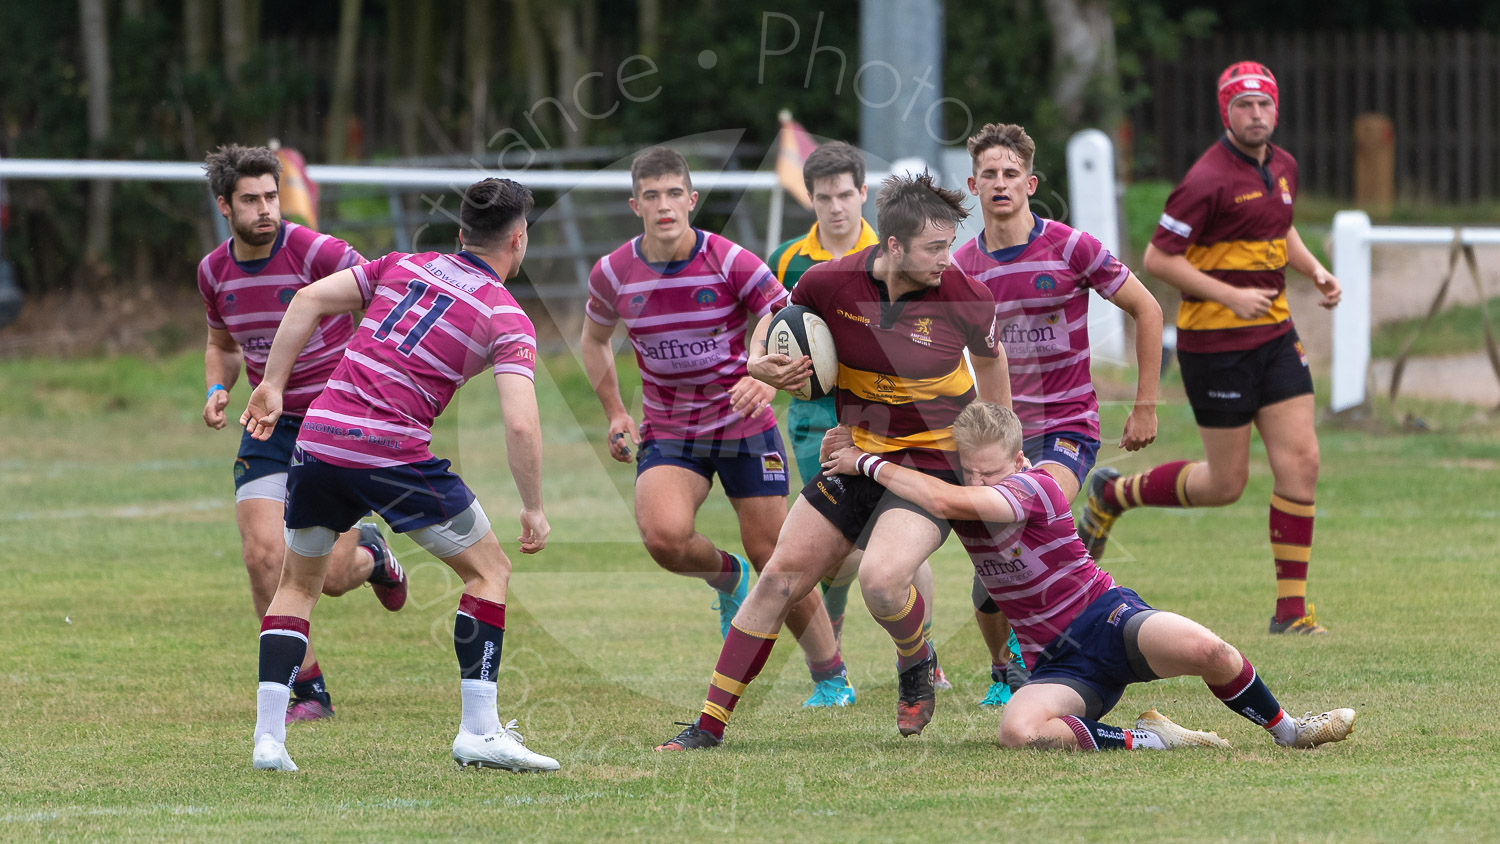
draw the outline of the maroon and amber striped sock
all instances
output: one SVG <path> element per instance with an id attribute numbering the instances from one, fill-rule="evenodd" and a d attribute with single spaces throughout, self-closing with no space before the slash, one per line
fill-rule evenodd
<path id="1" fill-rule="evenodd" d="M 887 617 L 872 614 L 880 625 L 891 635 L 898 651 L 898 673 L 929 658 L 933 654 L 930 646 L 923 635 L 923 627 L 926 616 L 925 603 L 915 586 L 909 586 L 908 599 L 903 609 L 893 616 Z"/>
<path id="2" fill-rule="evenodd" d="M 747 631 L 731 624 L 712 678 L 707 698 L 697 726 L 720 739 L 738 701 L 748 685 L 763 669 L 770 655 L 778 634 Z"/>
<path id="3" fill-rule="evenodd" d="M 1303 502 L 1272 494 L 1269 512 L 1269 535 L 1275 563 L 1277 583 L 1276 621 L 1281 622 L 1303 618 L 1306 614 L 1306 582 L 1311 550 L 1315 509 L 1313 502 Z"/>
<path id="4" fill-rule="evenodd" d="M 1103 497 L 1106 503 L 1124 510 L 1145 506 L 1158 507 L 1193 507 L 1186 494 L 1186 486 L 1188 475 L 1194 463 L 1190 461 L 1176 461 L 1158 466 L 1145 472 L 1119 478 L 1104 487 Z"/>
<path id="5" fill-rule="evenodd" d="M 720 569 L 706 578 L 711 587 L 722 592 L 733 592 L 737 587 L 742 574 L 741 567 L 738 561 L 730 554 L 722 550 L 716 549 L 720 559 Z"/>

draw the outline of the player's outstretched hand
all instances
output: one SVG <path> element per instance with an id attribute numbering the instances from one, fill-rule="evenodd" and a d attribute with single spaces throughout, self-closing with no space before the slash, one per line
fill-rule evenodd
<path id="1" fill-rule="evenodd" d="M 771 404 L 777 389 L 750 376 L 745 376 L 729 389 L 732 409 L 743 418 L 751 419 Z"/>
<path id="2" fill-rule="evenodd" d="M 853 440 L 852 433 L 847 425 L 837 425 L 826 432 L 820 445 L 820 461 L 828 461 L 833 453 L 839 450 L 853 446 Z"/>
<path id="3" fill-rule="evenodd" d="M 227 416 L 225 410 L 229 402 L 229 394 L 227 390 L 221 389 L 215 389 L 208 397 L 203 412 L 203 418 L 208 427 L 214 430 L 220 430 L 224 428 L 227 422 Z"/>
<path id="4" fill-rule="evenodd" d="M 638 445 L 639 441 L 636 424 L 631 416 L 626 413 L 611 419 L 607 435 L 607 439 L 611 456 L 618 462 L 627 463 L 631 462 L 631 445 Z"/>
<path id="5" fill-rule="evenodd" d="M 533 510 L 523 509 L 520 513 L 521 533 L 518 539 L 520 543 L 520 551 L 524 554 L 535 554 L 545 548 L 550 531 L 550 526 L 543 511 L 539 509 Z"/>
<path id="6" fill-rule="evenodd" d="M 246 409 L 240 417 L 240 423 L 254 439 L 264 441 L 270 438 L 283 411 L 282 393 L 263 382 L 253 391 Z"/>
<path id="7" fill-rule="evenodd" d="M 1119 443 L 1120 448 L 1132 452 L 1140 450 L 1151 444 L 1157 436 L 1157 419 L 1154 407 L 1137 405 L 1133 408 L 1125 423 L 1123 433 Z"/>
<path id="8" fill-rule="evenodd" d="M 782 354 L 767 354 L 759 357 L 752 356 L 748 361 L 747 366 L 750 376 L 777 389 L 786 390 L 799 389 L 812 374 L 812 362 L 809 355 L 794 359 Z"/>
<path id="9" fill-rule="evenodd" d="M 825 472 L 832 474 L 855 475 L 860 474 L 856 464 L 858 459 L 865 455 L 861 450 L 852 446 L 840 448 L 822 463 Z"/>
<path id="10" fill-rule="evenodd" d="M 1233 288 L 1228 302 L 1225 303 L 1238 318 L 1244 320 L 1258 319 L 1268 314 L 1276 296 L 1272 290 L 1257 288 Z"/>
<path id="11" fill-rule="evenodd" d="M 1341 299 L 1341 286 L 1337 278 L 1325 269 L 1321 269 L 1315 273 L 1313 281 L 1323 296 L 1320 306 L 1326 309 L 1331 309 L 1337 306 Z"/>

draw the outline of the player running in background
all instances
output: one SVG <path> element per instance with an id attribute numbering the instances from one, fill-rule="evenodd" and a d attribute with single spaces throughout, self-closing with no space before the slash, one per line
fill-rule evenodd
<path id="1" fill-rule="evenodd" d="M 207 156 L 205 169 L 219 209 L 230 225 L 232 237 L 200 261 L 197 286 L 206 306 L 208 330 L 205 364 L 206 400 L 203 421 L 216 431 L 226 427 L 225 407 L 243 365 L 252 389 L 261 382 L 271 341 L 295 292 L 319 279 L 364 261 L 346 242 L 281 219 L 279 199 L 280 161 L 269 148 L 228 145 Z M 234 468 L 236 518 L 257 619 L 264 617 L 280 576 L 285 551 L 283 515 L 288 467 L 302 414 L 323 388 L 355 330 L 354 318 L 347 311 L 322 319 L 306 348 L 293 364 L 280 428 L 264 443 L 243 432 Z M 387 610 L 400 610 L 407 597 L 407 578 L 373 523 L 341 536 L 334 551 L 323 593 L 336 597 L 368 581 Z M 310 644 L 286 713 L 287 722 L 333 717 L 332 699 Z"/>
<path id="2" fill-rule="evenodd" d="M 867 197 L 864 156 L 848 143 L 837 141 L 822 145 L 810 154 L 803 166 L 803 179 L 813 203 L 816 221 L 806 235 L 786 241 L 771 253 L 768 264 L 786 289 L 792 290 L 803 273 L 813 266 L 878 244 L 878 236 L 860 214 Z M 792 396 L 787 413 L 787 423 L 800 477 L 804 483 L 821 471 L 820 450 L 824 434 L 838 424 L 834 394 L 810 402 Z M 840 641 L 849 590 L 857 578 L 861 553 L 855 550 L 838 570 L 822 579 L 823 601 L 836 636 Z M 924 562 L 914 581 L 929 607 L 923 635 L 930 640 L 933 577 L 930 565 Z M 950 688 L 939 665 L 935 672 L 936 688 Z M 834 700 L 840 705 L 855 702 L 851 687 L 846 700 Z"/>
<path id="3" fill-rule="evenodd" d="M 1202 677 L 1212 693 L 1234 712 L 1265 728 L 1278 746 L 1306 748 L 1345 739 L 1352 731 L 1357 713 L 1349 708 L 1298 719 L 1285 712 L 1246 658 L 1206 628 L 1185 617 L 1151 608 L 1134 591 L 1120 586 L 1090 558 L 1076 532 L 1066 496 L 1052 473 L 1042 468 L 1025 468 L 1022 422 L 1006 407 L 975 401 L 959 415 L 952 430 L 963 461 L 965 485 L 955 485 L 850 447 L 837 452 L 828 462 L 829 472 L 872 479 L 933 513 L 955 520 L 955 527 L 991 597 L 1015 624 L 1032 677 L 1003 710 L 998 737 L 1002 746 L 1094 750 L 1230 746 L 1216 734 L 1184 729 L 1152 709 L 1142 714 L 1132 730 L 1100 723 L 1129 684 L 1182 675 Z"/>
<path id="4" fill-rule="evenodd" d="M 526 251 L 531 191 L 510 180 L 486 179 L 467 188 L 460 214 L 462 252 L 390 255 L 324 279 L 296 294 L 274 342 L 264 377 L 240 420 L 252 437 L 263 441 L 272 436 L 282 412 L 293 363 L 323 317 L 365 307 L 367 314 L 323 393 L 312 402 L 298 437 L 289 479 L 287 517 L 288 549 L 280 584 L 261 627 L 258 705 L 253 762 L 255 769 L 297 770 L 285 749 L 285 728 L 275 713 L 284 706 L 306 646 L 310 615 L 320 592 L 337 535 L 371 510 L 455 570 L 465 583 L 453 632 L 461 679 L 462 719 L 451 753 L 460 764 L 533 771 L 558 769 L 557 761 L 526 749 L 513 721 L 502 727 L 496 711 L 497 678 L 505 623 L 505 601 L 511 566 L 475 496 L 459 477 L 429 451 L 432 424 L 462 385 L 485 370 L 493 373 L 504 417 L 507 460 L 522 503 L 520 549 L 529 554 L 544 549 L 549 531 L 541 495 L 541 432 L 533 383 L 536 351 L 534 327 L 503 283 L 518 274 Z"/>
<path id="5" fill-rule="evenodd" d="M 770 404 L 776 390 L 750 377 L 746 370 L 747 312 L 761 318 L 788 298 L 762 260 L 729 240 L 693 227 L 689 218 L 698 198 L 684 157 L 660 145 L 643 151 L 633 160 L 631 209 L 641 218 L 645 232 L 599 260 L 591 272 L 581 348 L 585 370 L 609 420 L 607 438 L 612 456 L 619 462 L 631 461 L 630 445 L 638 444 L 634 501 L 637 526 L 648 553 L 664 570 L 705 580 L 718 592 L 721 632 L 725 634 L 748 589 L 751 564 L 759 571 L 770 557 L 787 511 L 787 458 Z M 815 688 L 806 705 L 828 707 L 853 694 L 828 616 L 816 596 L 806 596 L 785 620 L 803 647 Z M 735 511 L 748 560 L 720 549 L 695 529 L 695 518 L 717 475 Z M 644 418 L 639 429 L 622 402 L 611 341 L 617 324 L 623 321 L 640 368 Z"/>
<path id="6" fill-rule="evenodd" d="M 1205 461 L 1175 461 L 1129 477 L 1102 468 L 1090 479 L 1080 532 L 1092 555 L 1099 558 L 1117 516 L 1132 507 L 1220 507 L 1237 501 L 1246 486 L 1252 423 L 1264 442 L 1273 478 L 1268 527 L 1277 581 L 1277 595 L 1270 633 L 1325 634 L 1305 596 L 1311 552 L 1319 455 L 1314 418 L 1313 384 L 1305 355 L 1290 317 L 1285 291 L 1286 265 L 1311 278 L 1323 296 L 1321 307 L 1334 308 L 1341 297 L 1340 284 L 1306 247 L 1291 220 L 1299 173 L 1294 158 L 1269 142 L 1278 117 L 1278 88 L 1270 71 L 1255 61 L 1231 64 L 1220 76 L 1218 97 L 1225 134 L 1199 158 L 1170 196 L 1143 261 L 1147 270 L 1183 293 L 1177 317 L 1177 348 L 1184 384 L 1205 450 Z"/>
<path id="7" fill-rule="evenodd" d="M 791 301 L 825 316 L 840 362 L 837 392 L 840 422 L 855 444 L 926 473 L 957 481 L 957 457 L 951 434 L 952 420 L 974 397 L 1009 402 L 1004 353 L 995 336 L 994 300 L 988 290 L 951 264 L 949 252 L 958 223 L 966 216 L 960 193 L 936 187 L 930 174 L 888 178 L 876 202 L 881 244 L 807 270 L 794 290 Z M 789 606 L 806 595 L 857 546 L 865 548 L 859 581 L 866 606 L 896 643 L 898 679 L 897 724 L 902 735 L 918 734 L 933 717 L 935 651 L 922 635 L 926 603 L 912 582 L 917 569 L 948 536 L 948 522 L 862 478 L 844 478 L 821 473 L 811 478 L 793 505 L 772 558 L 734 620 L 715 669 L 701 716 L 657 750 L 684 750 L 718 746 L 740 696 L 765 666 Z M 754 333 L 751 372 L 781 389 L 794 388 L 807 379 L 812 361 L 765 353 L 770 318 L 763 318 Z M 973 377 L 962 353 L 967 348 L 973 356 Z"/>
<path id="8" fill-rule="evenodd" d="M 1098 401 L 1091 382 L 1088 316 L 1090 288 L 1130 315 L 1136 324 L 1137 387 L 1135 400 L 1119 441 L 1119 447 L 1134 452 L 1152 443 L 1157 433 L 1156 405 L 1161 357 L 1162 309 L 1144 285 L 1091 235 L 1033 214 L 1028 203 L 1039 182 L 1034 172 L 1035 143 L 1020 125 L 987 124 L 966 143 L 974 166 L 968 191 L 978 197 L 985 231 L 954 252 L 954 263 L 993 292 L 997 303 L 998 335 L 1006 350 L 1014 409 L 1023 427 L 1023 449 L 1033 466 L 1053 476 L 1067 501 L 1073 499 L 1094 463 L 1100 443 Z M 1002 706 L 1025 679 L 1025 668 L 1011 658 L 1016 642 L 1008 624 L 976 574 L 972 590 L 977 620 L 992 657 L 992 686 L 980 705 Z"/>

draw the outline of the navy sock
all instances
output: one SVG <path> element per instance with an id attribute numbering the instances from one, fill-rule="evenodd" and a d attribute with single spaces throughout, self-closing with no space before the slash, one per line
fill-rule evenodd
<path id="1" fill-rule="evenodd" d="M 319 665 L 315 663 L 299 673 L 297 678 L 291 685 L 291 692 L 295 698 L 303 700 L 315 700 L 331 708 L 331 697 L 327 691 L 324 678 Z"/>
<path id="2" fill-rule="evenodd" d="M 259 682 L 291 685 L 296 682 L 298 670 L 306 654 L 309 626 L 308 620 L 287 616 L 268 616 L 263 617 L 259 642 Z"/>
<path id="3" fill-rule="evenodd" d="M 1074 716 L 1063 716 L 1062 720 L 1072 729 L 1082 750 L 1106 750 L 1129 749 L 1133 741 L 1129 730 L 1113 727 L 1096 721 Z"/>
<path id="4" fill-rule="evenodd" d="M 1242 656 L 1243 666 L 1239 676 L 1223 686 L 1208 685 L 1213 694 L 1234 712 L 1259 725 L 1269 729 L 1275 726 L 1284 715 L 1282 708 L 1247 659 Z"/>
<path id="5" fill-rule="evenodd" d="M 454 629 L 454 643 L 462 679 L 496 682 L 504 632 L 505 605 L 464 594 L 461 598 Z"/>

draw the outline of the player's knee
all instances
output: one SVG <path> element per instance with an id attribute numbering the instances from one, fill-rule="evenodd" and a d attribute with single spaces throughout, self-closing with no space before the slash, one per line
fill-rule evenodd
<path id="1" fill-rule="evenodd" d="M 273 589 L 280 578 L 285 555 L 285 549 L 282 543 L 263 542 L 247 539 L 242 546 L 242 554 L 246 568 L 253 582 L 265 585 Z"/>
<path id="2" fill-rule="evenodd" d="M 1037 733 L 1039 725 L 1027 719 L 1007 713 L 1007 717 L 1002 717 L 997 739 L 1000 746 L 1004 748 L 1018 749 L 1030 746 L 1034 737 Z"/>
<path id="3" fill-rule="evenodd" d="M 887 617 L 897 614 L 905 607 L 910 597 L 910 584 L 898 584 L 874 578 L 867 584 L 862 578 L 861 583 L 862 595 L 868 609 L 876 616 Z"/>
<path id="4" fill-rule="evenodd" d="M 660 564 L 674 563 L 684 557 L 692 532 L 685 533 L 669 529 L 651 526 L 641 526 L 642 541 L 649 555 Z"/>

